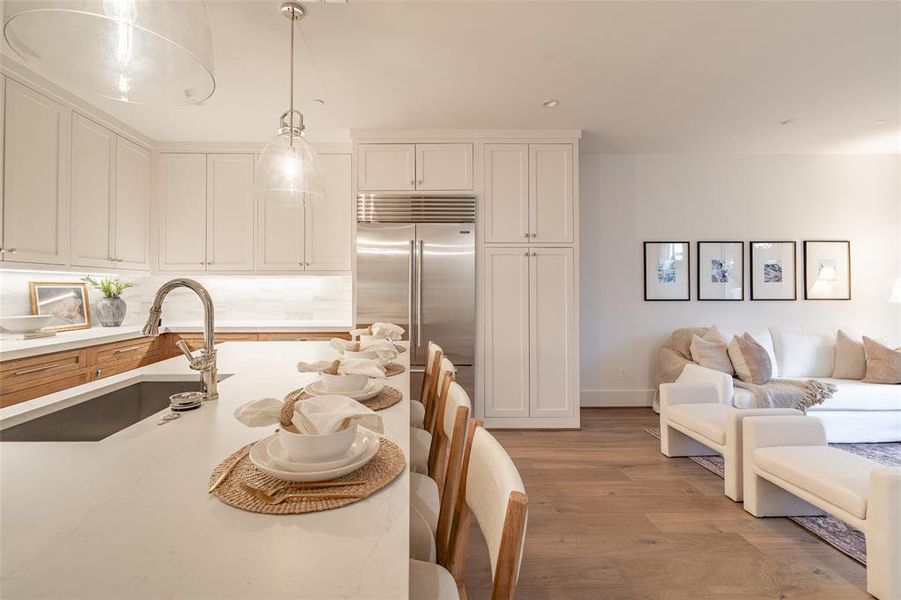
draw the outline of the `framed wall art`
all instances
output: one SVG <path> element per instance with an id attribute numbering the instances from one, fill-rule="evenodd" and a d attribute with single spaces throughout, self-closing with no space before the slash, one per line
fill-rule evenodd
<path id="1" fill-rule="evenodd" d="M 52 315 L 56 318 L 44 329 L 58 331 L 85 329 L 91 327 L 91 322 L 88 292 L 85 284 L 76 282 L 29 282 L 32 313 L 36 315 Z"/>
<path id="2" fill-rule="evenodd" d="M 804 264 L 805 300 L 851 300 L 851 275 L 850 242 L 846 240 L 809 240 L 804 242 Z"/>
<path id="3" fill-rule="evenodd" d="M 744 301 L 744 243 L 740 241 L 698 241 L 697 245 L 698 269 L 697 300 L 728 301 Z"/>
<path id="4" fill-rule="evenodd" d="M 690 243 L 685 241 L 671 242 L 644 242 L 644 301 L 690 301 Z"/>
<path id="5" fill-rule="evenodd" d="M 749 241 L 750 251 L 750 284 L 751 300 L 775 300 L 790 301 L 797 300 L 796 251 L 796 242 L 792 241 Z"/>

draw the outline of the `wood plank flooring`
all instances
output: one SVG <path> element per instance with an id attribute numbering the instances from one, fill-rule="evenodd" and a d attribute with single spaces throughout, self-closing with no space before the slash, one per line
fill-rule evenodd
<path id="1" fill-rule="evenodd" d="M 870 597 L 865 590 L 865 568 L 785 518 L 756 519 L 723 495 L 722 480 L 687 458 L 669 459 L 659 453 L 659 442 L 643 430 L 658 425 L 657 416 L 649 409 L 582 409 L 582 431 L 565 432 L 537 431 L 493 431 L 513 458 L 523 478 L 530 500 L 525 552 L 516 599 L 770 599 L 851 600 Z M 467 597 L 474 600 L 489 597 L 491 574 L 486 544 L 476 529 L 472 534 L 466 568 Z"/>

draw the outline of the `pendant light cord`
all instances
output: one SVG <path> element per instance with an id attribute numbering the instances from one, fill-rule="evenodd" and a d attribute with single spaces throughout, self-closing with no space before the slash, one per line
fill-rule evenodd
<path id="1" fill-rule="evenodd" d="M 290 40 L 290 58 L 289 62 L 290 68 L 290 89 L 289 93 L 290 105 L 290 117 L 289 146 L 293 147 L 294 115 L 294 38 L 295 21 L 293 9 L 289 20 L 291 29 Z"/>

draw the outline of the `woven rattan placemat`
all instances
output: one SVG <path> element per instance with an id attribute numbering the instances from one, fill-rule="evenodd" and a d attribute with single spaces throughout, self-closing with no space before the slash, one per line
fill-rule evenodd
<path id="1" fill-rule="evenodd" d="M 385 438 L 380 438 L 380 446 L 375 456 L 363 467 L 333 481 L 345 481 L 366 480 L 365 484 L 360 485 L 311 491 L 310 494 L 334 492 L 363 494 L 362 498 L 328 499 L 307 499 L 289 500 L 277 505 L 270 505 L 243 491 L 238 484 L 243 483 L 259 489 L 270 490 L 285 484 L 286 482 L 266 474 L 256 468 L 247 455 L 241 458 L 228 476 L 212 494 L 224 503 L 246 511 L 267 514 L 298 514 L 335 509 L 357 502 L 370 496 L 387 485 L 403 472 L 405 465 L 404 454 L 397 444 Z M 247 447 L 246 445 L 221 462 L 211 473 L 210 484 L 216 481 L 222 472 L 230 466 Z M 303 491 L 289 489 L 276 495 Z"/>
<path id="2" fill-rule="evenodd" d="M 385 367 L 386 371 L 386 377 L 390 377 L 402 374 L 405 370 L 404 366 L 398 363 L 390 363 Z"/>
<path id="3" fill-rule="evenodd" d="M 399 390 L 390 386 L 385 386 L 381 392 L 376 396 L 367 400 L 357 401 L 374 411 L 382 410 L 390 407 L 401 401 L 403 393 Z M 302 400 L 312 397 L 311 395 L 303 391 L 303 388 L 289 393 L 285 400 L 287 405 L 288 401 L 293 399 Z M 293 412 L 293 404 L 291 409 Z"/>

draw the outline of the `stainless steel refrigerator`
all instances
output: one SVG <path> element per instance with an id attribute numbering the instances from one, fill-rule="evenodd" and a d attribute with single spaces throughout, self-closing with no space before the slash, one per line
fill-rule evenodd
<path id="1" fill-rule="evenodd" d="M 411 363 L 415 372 L 425 365 L 428 341 L 432 340 L 441 345 L 449 359 L 458 367 L 469 367 L 458 374 L 468 388 L 474 359 L 475 335 L 475 200 L 473 196 L 407 196 L 384 194 L 362 194 L 357 198 L 356 305 L 358 327 L 385 320 L 406 328 L 411 348 Z"/>

